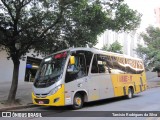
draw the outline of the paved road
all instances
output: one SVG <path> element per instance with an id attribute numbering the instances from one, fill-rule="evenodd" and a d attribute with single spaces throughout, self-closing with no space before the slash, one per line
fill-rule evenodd
<path id="1" fill-rule="evenodd" d="M 59 116 L 55 118 L 54 119 L 55 120 L 63 119 L 68 120 L 75 120 L 75 118 L 65 117 L 60 118 L 60 116 L 65 116 L 68 114 L 72 113 L 75 115 L 76 114 L 79 116 L 89 115 L 90 116 L 101 115 L 101 120 L 102 118 L 102 117 L 106 116 L 106 113 L 98 114 L 100 113 L 99 111 L 158 111 L 159 114 L 160 112 L 160 94 L 159 96 L 160 87 L 158 87 L 156 88 L 148 89 L 148 90 L 137 95 L 132 99 L 118 98 L 102 100 L 103 101 L 92 102 L 85 104 L 84 108 L 75 111 L 73 111 L 77 113 L 73 113 L 72 111 L 70 107 L 36 107 L 34 108 L 20 109 L 16 111 L 50 111 L 46 113 L 44 115 L 45 117 L 55 115 Z M 122 119 L 124 120 L 128 118 L 125 118 L 125 119 L 122 117 L 117 117 L 113 119 L 115 119 L 120 120 L 118 119 Z M 143 118 L 143 119 L 152 120 L 157 119 L 157 118 L 150 119 L 153 117 L 148 117 L 150 118 Z M 97 117 L 93 117 L 95 118 L 87 118 L 88 120 L 93 119 L 100 119 Z M 105 117 L 104 120 L 108 119 L 112 119 L 114 118 Z M 82 118 L 78 117 L 76 119 L 82 120 Z M 134 117 L 130 117 L 129 119 L 135 119 Z M 96 111 L 98 112 L 90 112 L 88 111 Z M 33 118 L 31 119 L 37 120 L 37 118 Z M 32 118 L 25 118 L 26 120 Z M 142 118 L 136 118 L 136 120 L 138 119 L 142 119 Z M 52 119 L 54 118 L 47 118 L 48 119 Z M 158 119 L 160 120 L 160 118 L 158 118 Z M 86 111 L 84 112 L 81 111 Z M 44 119 L 43 117 L 42 119 Z"/>
<path id="2" fill-rule="evenodd" d="M 134 96 L 135 97 L 131 99 L 127 99 L 123 97 L 119 98 L 115 98 L 103 100 L 95 102 L 86 103 L 82 109 L 78 110 L 79 111 L 137 111 L 137 108 L 140 111 L 160 111 L 160 87 L 158 87 L 156 88 L 148 89 L 148 90 Z M 34 108 L 20 109 L 22 112 L 22 110 L 35 111 L 56 111 L 67 110 L 71 110 L 71 108 L 69 107 L 36 107 Z"/>

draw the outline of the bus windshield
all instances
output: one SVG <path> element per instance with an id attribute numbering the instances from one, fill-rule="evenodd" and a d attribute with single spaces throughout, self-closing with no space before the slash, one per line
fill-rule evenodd
<path id="1" fill-rule="evenodd" d="M 65 66 L 67 56 L 67 52 L 62 52 L 64 53 L 59 53 L 48 57 L 43 60 L 41 64 L 38 72 L 35 79 L 35 86 L 37 87 L 44 86 L 42 87 L 47 87 L 53 84 L 60 79 L 64 69 L 64 64 Z"/>

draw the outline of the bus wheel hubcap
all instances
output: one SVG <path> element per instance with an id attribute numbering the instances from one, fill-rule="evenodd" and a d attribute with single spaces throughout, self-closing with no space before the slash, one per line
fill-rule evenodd
<path id="1" fill-rule="evenodd" d="M 80 106 L 81 104 L 81 99 L 80 98 L 76 98 L 76 100 L 75 101 L 77 106 Z"/>

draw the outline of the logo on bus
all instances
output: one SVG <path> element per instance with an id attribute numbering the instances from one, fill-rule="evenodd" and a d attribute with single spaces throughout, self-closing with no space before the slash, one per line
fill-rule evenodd
<path id="1" fill-rule="evenodd" d="M 124 83 L 128 82 L 132 82 L 132 77 L 134 76 L 129 75 L 131 76 L 127 75 L 129 76 L 125 75 L 121 75 L 123 76 L 119 76 L 119 82 L 123 82 Z"/>

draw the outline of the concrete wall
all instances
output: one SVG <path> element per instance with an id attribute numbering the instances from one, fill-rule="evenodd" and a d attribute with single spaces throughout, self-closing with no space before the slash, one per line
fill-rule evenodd
<path id="1" fill-rule="evenodd" d="M 8 82 L 12 81 L 13 69 L 13 63 L 11 59 L 9 60 L 7 60 L 7 53 L 5 51 L 1 51 L 0 54 L 0 82 Z M 26 60 L 27 56 L 34 57 L 32 56 L 33 52 L 32 50 L 31 52 L 26 55 L 25 57 L 26 57 L 24 61 L 20 60 L 19 76 L 19 81 L 22 82 L 24 81 L 26 66 Z M 38 58 L 42 59 L 42 56 L 38 55 L 40 56 L 36 56 L 36 58 Z"/>
<path id="2" fill-rule="evenodd" d="M 148 71 L 147 70 L 146 75 L 147 80 L 153 79 L 157 77 L 157 72 L 154 72 Z"/>

